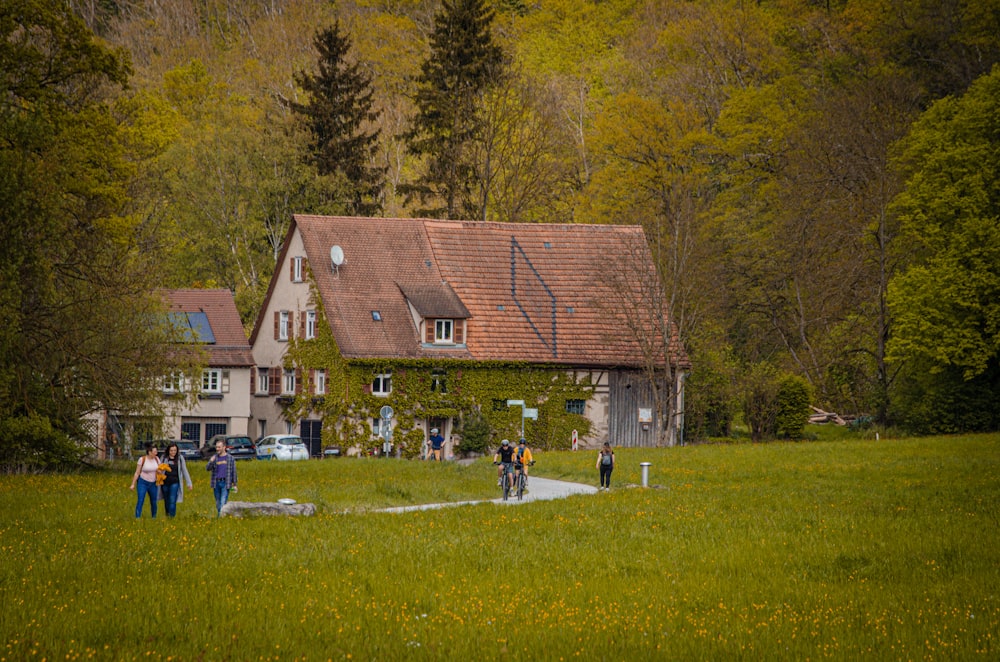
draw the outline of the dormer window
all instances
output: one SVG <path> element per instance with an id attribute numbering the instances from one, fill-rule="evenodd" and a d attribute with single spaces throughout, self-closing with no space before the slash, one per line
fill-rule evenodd
<path id="1" fill-rule="evenodd" d="M 435 327 L 434 342 L 440 344 L 450 344 L 454 343 L 454 321 L 449 319 L 439 319 L 435 321 Z"/>

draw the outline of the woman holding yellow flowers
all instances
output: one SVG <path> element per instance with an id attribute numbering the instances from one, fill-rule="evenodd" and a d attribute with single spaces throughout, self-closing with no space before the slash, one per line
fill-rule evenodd
<path id="1" fill-rule="evenodd" d="M 176 517 L 176 504 L 183 501 L 183 482 L 187 484 L 188 489 L 194 489 L 186 464 L 184 457 L 180 455 L 177 443 L 172 443 L 167 446 L 161 467 L 164 475 L 161 487 L 160 496 L 165 502 L 166 513 L 168 517 Z"/>
<path id="2" fill-rule="evenodd" d="M 138 461 L 136 470 L 130 488 L 137 491 L 138 498 L 135 510 L 135 518 L 141 518 L 143 505 L 147 495 L 149 495 L 152 517 L 155 518 L 157 514 L 157 492 L 158 488 L 157 477 L 160 461 L 157 456 L 158 450 L 151 442 L 146 442 L 144 446 L 146 452 Z"/>

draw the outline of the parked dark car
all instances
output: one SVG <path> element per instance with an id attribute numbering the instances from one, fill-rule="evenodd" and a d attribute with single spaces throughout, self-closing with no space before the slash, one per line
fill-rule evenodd
<path id="1" fill-rule="evenodd" d="M 202 455 L 196 443 L 191 441 L 176 441 L 178 448 L 179 454 L 187 460 L 197 460 L 202 459 Z M 160 452 L 165 454 L 165 447 L 164 450 Z"/>
<path id="2" fill-rule="evenodd" d="M 201 450 L 202 457 L 206 459 L 210 458 L 215 452 L 215 445 L 217 441 L 222 440 L 226 443 L 227 454 L 232 455 L 236 460 L 245 459 L 256 459 L 257 451 L 256 447 L 250 437 L 243 435 L 215 435 Z"/>

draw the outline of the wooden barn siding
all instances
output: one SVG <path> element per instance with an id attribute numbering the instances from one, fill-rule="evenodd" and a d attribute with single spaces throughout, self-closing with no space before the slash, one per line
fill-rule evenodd
<path id="1" fill-rule="evenodd" d="M 654 399 L 651 386 L 643 374 L 635 371 L 614 370 L 609 373 L 609 438 L 613 446 L 622 447 L 652 447 L 656 445 L 658 417 L 653 410 L 653 421 L 648 424 L 648 430 L 643 430 L 643 424 L 639 422 L 639 407 L 653 409 Z"/>

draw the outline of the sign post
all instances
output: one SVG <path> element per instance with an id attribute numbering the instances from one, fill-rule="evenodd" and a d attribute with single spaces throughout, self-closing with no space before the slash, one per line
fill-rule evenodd
<path id="1" fill-rule="evenodd" d="M 382 451 L 383 457 L 389 457 L 392 450 L 392 435 L 391 420 L 394 413 L 392 407 L 388 405 L 384 405 L 380 410 L 381 424 L 381 435 L 383 438 Z"/>
<path id="2" fill-rule="evenodd" d="M 571 439 L 571 447 L 573 451 L 578 451 L 578 431 L 575 429 L 573 429 Z"/>

